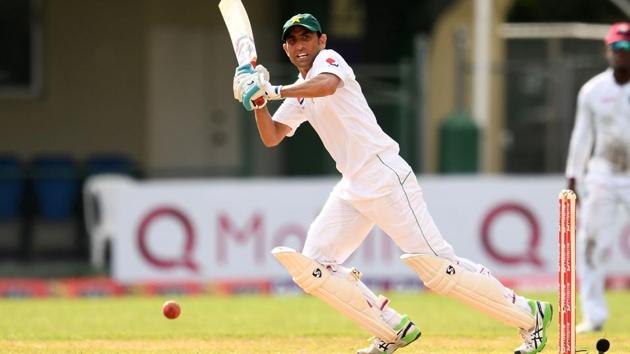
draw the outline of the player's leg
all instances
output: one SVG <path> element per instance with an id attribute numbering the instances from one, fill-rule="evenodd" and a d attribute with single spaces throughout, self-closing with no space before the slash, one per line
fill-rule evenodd
<path id="1" fill-rule="evenodd" d="M 335 187 L 328 198 L 322 209 L 310 225 L 302 252 L 306 256 L 319 262 L 325 264 L 341 264 L 347 260 L 350 256 L 362 243 L 373 226 L 373 222 L 364 216 L 358 211 L 348 202 L 338 197 L 338 187 Z"/>
<path id="2" fill-rule="evenodd" d="M 321 299 L 365 329 L 372 334 L 392 342 L 398 340 L 399 334 L 396 329 L 404 320 L 409 321 L 389 306 L 389 301 L 384 297 L 375 295 L 360 279 L 360 273 L 354 269 L 349 269 L 341 265 L 362 242 L 374 224 L 358 212 L 348 203 L 340 198 L 333 192 L 310 228 L 302 255 L 283 247 L 274 249 L 273 254 L 287 269 L 293 277 L 294 281 L 307 292 Z"/>
<path id="3" fill-rule="evenodd" d="M 392 187 L 391 192 L 382 198 L 372 201 L 363 201 L 356 203 L 359 209 L 374 220 L 407 255 L 403 259 L 420 277 L 427 286 L 438 293 L 449 296 L 472 306 L 498 320 L 531 334 L 535 332 L 543 334 L 546 343 L 546 329 L 551 319 L 551 304 L 526 300 L 501 284 L 485 267 L 456 256 L 451 246 L 445 241 L 430 215 L 420 187 L 415 176 L 404 161 L 390 157 L 381 159 L 386 168 L 396 176 L 396 186 Z M 540 342 L 535 345 L 537 351 L 542 350 L 545 344 Z"/>
<path id="4" fill-rule="evenodd" d="M 497 301 L 506 302 L 505 306 L 512 310 L 505 313 L 497 313 L 491 308 L 481 310 L 502 321 L 516 327 L 532 328 L 534 322 L 527 300 L 517 295 L 511 290 L 503 286 L 498 280 L 493 277 L 487 268 L 465 259 L 457 257 L 452 247 L 443 237 L 430 214 L 420 186 L 415 176 L 408 165 L 398 156 L 380 157 L 384 167 L 383 173 L 392 173 L 395 177 L 390 193 L 378 200 L 362 201 L 354 203 L 362 212 L 371 217 L 392 239 L 405 253 L 412 255 L 428 255 L 438 258 L 442 263 L 448 262 L 461 269 L 467 279 L 480 279 L 485 286 L 485 290 L 475 289 L 484 292 L 478 296 L 486 297 L 488 292 L 492 293 Z M 421 278 L 428 287 L 438 287 L 427 279 L 438 269 L 431 269 L 426 271 L 413 268 L 417 273 L 421 272 L 426 273 Z M 414 257 L 407 257 L 406 264 L 413 263 Z M 464 286 L 475 286 L 475 281 L 466 282 Z M 468 297 L 464 296 L 458 300 L 468 302 Z M 448 294 L 456 297 L 460 294 Z"/>
<path id="5" fill-rule="evenodd" d="M 310 226 L 302 254 L 324 265 L 336 276 L 346 279 L 351 270 L 342 265 L 365 239 L 374 224 L 352 206 L 352 204 L 340 198 L 335 190 L 330 196 L 319 214 Z M 378 304 L 383 302 L 358 278 L 355 283 L 369 304 Z M 383 313 L 384 320 L 393 327 L 398 324 L 402 316 L 388 306 L 384 306 Z"/>
<path id="6" fill-rule="evenodd" d="M 422 191 L 413 172 L 407 163 L 397 155 L 390 154 L 379 157 L 379 174 L 391 176 L 387 186 L 387 193 L 382 197 L 375 199 L 352 201 L 353 205 L 365 215 L 374 221 L 397 245 L 404 253 L 422 253 L 451 258 L 455 255 L 452 247 L 442 236 L 427 208 Z"/>
<path id="7" fill-rule="evenodd" d="M 420 277 L 426 286 L 437 293 L 451 297 L 471 306 L 508 325 L 518 328 L 524 343 L 515 349 L 515 353 L 522 354 L 538 353 L 544 349 L 547 341 L 547 330 L 551 322 L 553 311 L 551 304 L 545 302 L 525 299 L 504 286 L 484 267 L 461 258 L 453 260 L 425 254 L 406 254 L 401 257 Z"/>
<path id="8" fill-rule="evenodd" d="M 580 333 L 601 330 L 608 317 L 608 310 L 605 298 L 605 284 L 606 270 L 605 251 L 610 248 L 616 229 L 617 221 L 619 214 L 619 205 L 614 192 L 608 187 L 599 183 L 588 183 L 588 191 L 582 202 L 579 221 L 579 230 L 577 236 L 577 248 L 578 274 L 580 278 L 580 295 L 583 320 L 575 329 Z"/>

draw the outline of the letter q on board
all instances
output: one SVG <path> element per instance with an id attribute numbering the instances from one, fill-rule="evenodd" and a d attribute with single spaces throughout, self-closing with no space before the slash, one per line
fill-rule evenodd
<path id="1" fill-rule="evenodd" d="M 538 253 L 540 245 L 540 226 L 534 214 L 526 207 L 520 204 L 513 202 L 506 202 L 497 205 L 487 213 L 483 220 L 480 232 L 483 248 L 493 259 L 501 263 L 513 265 L 524 264 L 528 263 L 540 268 L 545 266 Z M 526 223 L 529 229 L 527 249 L 519 254 L 506 254 L 495 247 L 491 238 L 490 231 L 493 224 L 500 217 L 508 214 L 512 214 L 523 219 Z M 514 235 L 502 235 L 505 237 L 510 237 Z"/>
<path id="2" fill-rule="evenodd" d="M 159 207 L 152 210 L 142 218 L 137 230 L 137 245 L 143 258 L 149 263 L 157 268 L 170 269 L 180 267 L 186 268 L 193 272 L 199 272 L 199 265 L 193 259 L 193 251 L 195 250 L 196 236 L 192 224 L 187 216 L 183 212 L 172 207 Z M 155 255 L 149 250 L 148 243 L 149 234 L 148 229 L 152 223 L 161 218 L 169 218 L 177 222 L 183 227 L 184 233 L 184 244 L 179 257 L 164 257 Z"/>

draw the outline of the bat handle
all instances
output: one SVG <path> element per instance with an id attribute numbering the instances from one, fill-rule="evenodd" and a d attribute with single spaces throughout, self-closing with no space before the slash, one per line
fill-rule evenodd
<path id="1" fill-rule="evenodd" d="M 260 106 L 264 105 L 265 98 L 264 97 L 260 97 L 255 100 L 252 101 L 258 106 Z M 252 59 L 250 63 L 255 69 L 256 65 L 256 59 Z"/>

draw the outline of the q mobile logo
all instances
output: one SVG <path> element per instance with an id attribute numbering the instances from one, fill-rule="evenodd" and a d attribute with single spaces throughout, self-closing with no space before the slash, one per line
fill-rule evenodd
<path id="1" fill-rule="evenodd" d="M 336 63 L 335 59 L 331 58 L 327 58 L 326 61 L 330 66 L 333 66 L 338 67 L 339 65 L 340 64 Z"/>
<path id="2" fill-rule="evenodd" d="M 160 205 L 149 210 L 139 218 L 135 241 L 137 249 L 143 261 L 152 267 L 161 270 L 183 269 L 193 273 L 201 273 L 203 264 L 194 256 L 202 252 L 217 264 L 228 266 L 239 260 L 234 259 L 233 249 L 237 248 L 248 247 L 250 254 L 248 259 L 259 265 L 264 265 L 267 260 L 269 245 L 284 245 L 291 239 L 297 239 L 300 249 L 305 242 L 306 230 L 299 224 L 290 223 L 278 225 L 269 235 L 265 230 L 264 217 L 259 213 L 254 213 L 241 224 L 236 222 L 230 215 L 224 212 L 220 212 L 216 215 L 215 224 L 215 232 L 210 239 L 212 245 L 209 251 L 201 244 L 201 235 L 208 234 L 208 230 L 204 232 L 201 225 L 196 229 L 193 217 L 187 215 L 185 211 L 173 206 Z M 165 230 L 164 221 L 172 227 L 176 227 L 178 231 L 172 230 L 166 231 L 180 242 L 174 247 L 158 243 Z M 166 246 L 169 252 L 163 252 Z"/>

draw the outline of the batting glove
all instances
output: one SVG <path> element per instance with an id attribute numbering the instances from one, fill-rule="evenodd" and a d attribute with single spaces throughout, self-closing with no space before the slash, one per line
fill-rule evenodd
<path id="1" fill-rule="evenodd" d="M 251 111 L 255 109 L 259 109 L 264 107 L 267 102 L 265 95 L 265 91 L 259 86 L 258 73 L 254 73 L 246 76 L 242 82 L 240 89 L 242 93 L 241 101 L 246 110 Z M 262 102 L 258 99 L 262 98 Z"/>
<path id="2" fill-rule="evenodd" d="M 257 79 L 259 87 L 264 90 L 265 94 L 265 98 L 268 100 L 277 100 L 282 99 L 280 92 L 282 87 L 281 85 L 271 85 L 269 81 L 270 77 L 269 71 L 262 65 L 257 65 L 255 70 L 259 75 Z"/>
<path id="3" fill-rule="evenodd" d="M 239 66 L 236 68 L 234 77 L 233 82 L 233 90 L 234 98 L 242 103 L 243 91 L 245 86 L 244 84 L 247 79 L 253 74 L 257 73 L 256 72 L 251 64 L 247 63 Z"/>

